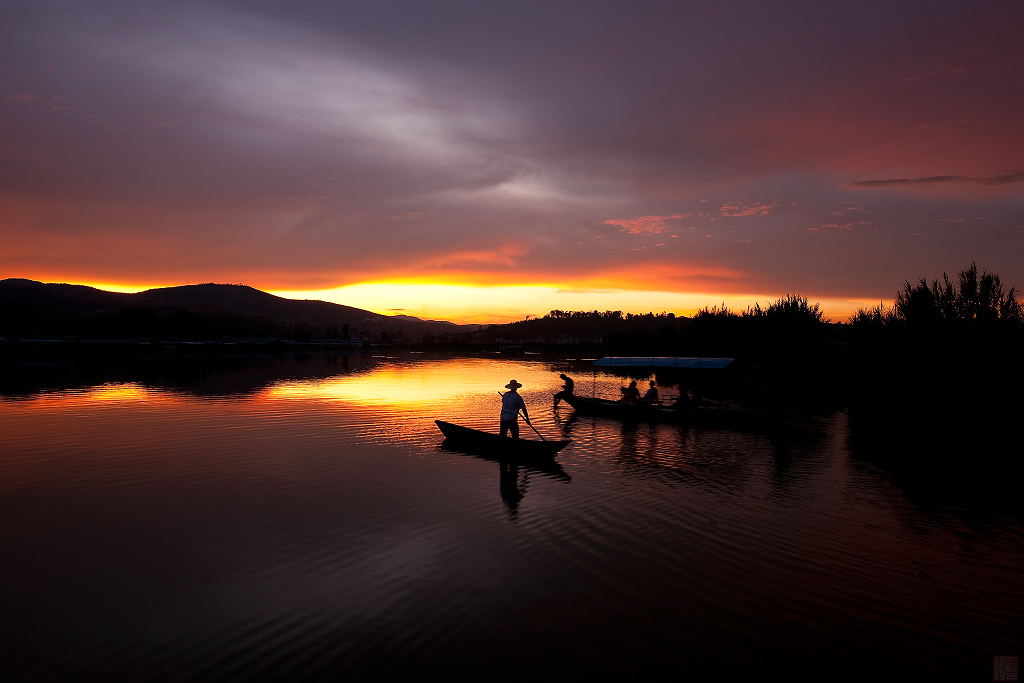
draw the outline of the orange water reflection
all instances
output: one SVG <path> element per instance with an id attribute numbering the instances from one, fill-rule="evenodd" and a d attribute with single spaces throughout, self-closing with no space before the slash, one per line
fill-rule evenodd
<path id="1" fill-rule="evenodd" d="M 455 398 L 469 394 L 494 393 L 494 382 L 481 379 L 478 371 L 470 367 L 458 367 L 451 364 L 420 364 L 386 365 L 367 374 L 337 376 L 322 380 L 310 381 L 306 380 L 282 382 L 267 388 L 263 393 L 263 397 L 275 399 L 308 399 L 351 402 L 371 406 L 417 406 L 423 403 Z"/>
<path id="2" fill-rule="evenodd" d="M 319 378 L 281 380 L 246 393 L 198 396 L 189 392 L 150 386 L 139 382 L 110 383 L 79 389 L 47 392 L 15 400 L 0 399 L 0 417 L 5 425 L 6 438 L 53 451 L 82 441 L 111 448 L 129 448 L 153 440 L 181 445 L 194 439 L 224 439 L 229 431 L 256 430 L 266 438 L 299 430 L 313 435 L 355 429 L 373 441 L 403 440 L 429 444 L 441 438 L 432 420 L 441 419 L 496 432 L 501 393 L 511 378 L 519 381 L 534 425 L 551 438 L 557 434 L 550 398 L 562 385 L 557 373 L 546 363 L 531 360 L 490 358 L 424 359 L 407 357 L 383 359 L 369 371 L 347 372 Z"/>
<path id="3" fill-rule="evenodd" d="M 182 395 L 132 382 L 104 384 L 86 388 L 56 392 L 47 392 L 36 395 L 28 401 L 18 401 L 19 406 L 44 409 L 64 407 L 76 407 L 124 404 L 156 404 L 179 403 L 186 399 Z"/>
<path id="4" fill-rule="evenodd" d="M 337 402 L 377 410 L 382 414 L 399 413 L 407 417 L 424 417 L 452 419 L 466 423 L 496 423 L 500 393 L 511 378 L 525 385 L 520 390 L 534 418 L 543 418 L 541 407 L 550 406 L 552 394 L 560 388 L 561 379 L 546 364 L 528 361 L 500 361 L 468 358 L 418 361 L 391 360 L 366 373 L 339 375 L 325 379 L 282 381 L 267 388 L 260 394 L 261 400 L 309 400 L 333 403 Z"/>

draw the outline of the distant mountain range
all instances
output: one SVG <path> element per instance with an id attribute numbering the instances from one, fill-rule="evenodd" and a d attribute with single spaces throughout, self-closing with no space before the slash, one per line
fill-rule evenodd
<path id="1" fill-rule="evenodd" d="M 459 325 L 443 321 L 424 320 L 405 315 L 388 316 L 357 308 L 322 301 L 285 299 L 244 285 L 204 284 L 152 289 L 133 294 L 109 292 L 82 285 L 43 283 L 25 279 L 0 279 L 0 335 L 21 337 L 53 335 L 218 337 L 263 336 L 321 338 L 380 338 L 383 333 L 389 338 L 419 339 L 426 335 L 438 336 L 479 330 L 479 325 Z"/>

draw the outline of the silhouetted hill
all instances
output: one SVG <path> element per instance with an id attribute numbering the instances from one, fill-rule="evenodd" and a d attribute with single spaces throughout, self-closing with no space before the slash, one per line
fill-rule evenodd
<path id="1" fill-rule="evenodd" d="M 389 318 L 366 310 L 327 302 L 311 300 L 292 300 L 276 296 L 245 285 L 201 284 L 147 290 L 138 294 L 135 305 L 144 305 L 158 310 L 172 308 L 213 314 L 229 312 L 285 321 L 291 324 L 304 324 L 326 327 L 338 327 L 339 323 L 355 326 L 364 322 L 378 321 L 382 324 L 389 322 Z"/>
<path id="2" fill-rule="evenodd" d="M 135 294 L 113 293 L 82 285 L 50 284 L 22 279 L 0 280 L 0 335 L 19 337 L 36 336 L 89 336 L 203 338 L 266 336 L 293 338 L 332 338 L 348 336 L 353 338 L 376 339 L 384 335 L 391 339 L 419 339 L 426 335 L 437 336 L 475 330 L 478 326 L 462 326 L 445 322 L 425 321 L 407 316 L 386 316 L 362 309 L 321 301 L 285 299 L 244 285 L 203 284 L 153 289 Z"/>
<path id="3" fill-rule="evenodd" d="M 47 284 L 25 279 L 0 279 L 0 334 L 32 334 L 90 318 L 108 315 L 116 316 L 119 309 L 131 305 L 132 295 L 108 292 L 83 285 L 57 284 Z"/>

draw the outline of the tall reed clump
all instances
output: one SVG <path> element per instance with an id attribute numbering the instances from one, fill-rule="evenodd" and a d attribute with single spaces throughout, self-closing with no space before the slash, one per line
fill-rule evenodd
<path id="1" fill-rule="evenodd" d="M 811 304 L 807 298 L 796 295 L 788 294 L 763 308 L 757 303 L 747 309 L 744 315 L 748 317 L 766 319 L 795 324 L 816 324 L 824 322 L 823 314 L 819 303 Z"/>
<path id="2" fill-rule="evenodd" d="M 923 278 L 913 285 L 906 281 L 903 291 L 898 294 L 894 307 L 893 314 L 897 322 L 910 325 L 933 325 L 937 323 L 952 323 L 982 326 L 1003 323 L 1010 325 L 1020 325 L 1023 318 L 1021 304 L 1017 297 L 1015 288 L 1004 289 L 998 275 L 983 272 L 979 278 L 977 265 L 972 263 L 970 267 L 960 273 L 956 285 L 944 272 L 941 283 L 937 278 L 929 284 Z"/>
<path id="3" fill-rule="evenodd" d="M 952 279 L 944 272 L 941 279 L 906 281 L 892 304 L 859 311 L 850 320 L 852 409 L 903 431 L 906 426 L 927 424 L 938 433 L 962 427 L 972 429 L 974 434 L 990 431 L 1022 406 L 1020 384 L 1024 379 L 1024 362 L 1020 353 L 1024 339 L 1024 312 L 1015 287 L 1004 287 L 998 275 L 979 271 L 974 262 Z M 920 435 L 920 429 L 911 429 L 912 434 Z"/>
<path id="4" fill-rule="evenodd" d="M 1011 328 L 1024 324 L 1024 310 L 1014 287 L 1004 288 L 999 276 L 985 272 L 979 276 L 976 264 L 972 263 L 970 267 L 960 272 L 955 283 L 946 273 L 930 282 L 923 278 L 914 283 L 905 280 L 903 291 L 899 291 L 891 307 L 883 304 L 873 308 L 859 310 L 849 321 L 853 326 L 881 326 L 937 329 L 945 327 L 946 332 L 970 326 L 984 330 L 996 325 Z"/>

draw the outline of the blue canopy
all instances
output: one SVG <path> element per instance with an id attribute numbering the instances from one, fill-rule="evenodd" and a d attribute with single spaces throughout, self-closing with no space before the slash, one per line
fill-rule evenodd
<path id="1" fill-rule="evenodd" d="M 672 357 L 603 357 L 594 362 L 594 366 L 609 367 L 640 367 L 673 368 L 716 369 L 723 369 L 733 362 L 733 358 Z"/>

